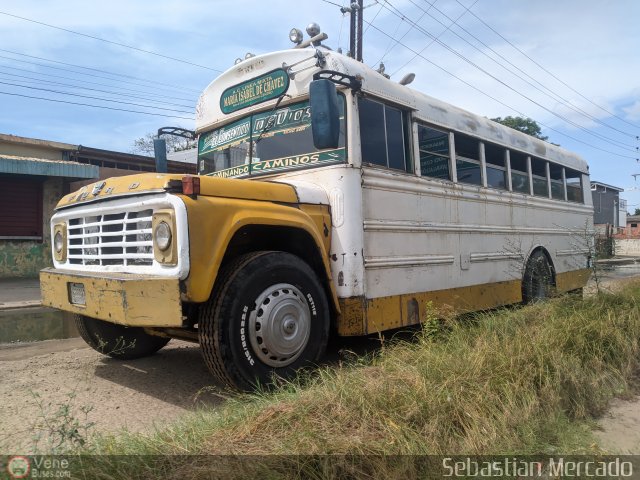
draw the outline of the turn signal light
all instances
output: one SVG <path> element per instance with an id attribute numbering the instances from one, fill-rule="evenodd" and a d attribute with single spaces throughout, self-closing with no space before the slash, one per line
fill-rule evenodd
<path id="1" fill-rule="evenodd" d="M 196 176 L 187 175 L 182 178 L 182 193 L 186 195 L 190 195 L 194 196 L 200 194 L 200 178 Z"/>

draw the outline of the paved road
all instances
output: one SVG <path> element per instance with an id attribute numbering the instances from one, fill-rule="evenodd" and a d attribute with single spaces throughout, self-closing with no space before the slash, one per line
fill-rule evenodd
<path id="1" fill-rule="evenodd" d="M 15 307 L 40 305 L 40 289 L 38 279 L 0 279 L 0 309 Z"/>

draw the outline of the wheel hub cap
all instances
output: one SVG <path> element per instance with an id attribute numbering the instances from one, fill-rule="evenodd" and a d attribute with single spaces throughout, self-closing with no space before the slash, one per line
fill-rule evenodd
<path id="1" fill-rule="evenodd" d="M 284 367 L 294 362 L 304 350 L 309 340 L 311 321 L 311 314 L 306 300 L 302 293 L 295 287 L 289 284 L 276 284 L 264 290 L 256 299 L 255 308 L 251 313 L 249 319 L 249 339 L 254 352 L 261 361 L 272 367 Z"/>

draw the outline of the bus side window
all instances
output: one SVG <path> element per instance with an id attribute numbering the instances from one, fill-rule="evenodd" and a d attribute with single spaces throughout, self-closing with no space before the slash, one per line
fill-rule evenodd
<path id="1" fill-rule="evenodd" d="M 569 201 L 583 203 L 584 201 L 583 197 L 582 180 L 582 174 L 577 171 L 569 169 L 565 169 L 566 180 L 567 198 Z"/>
<path id="2" fill-rule="evenodd" d="M 511 178 L 512 184 L 512 191 L 526 194 L 530 194 L 529 181 L 527 170 L 527 156 L 519 152 L 511 150 L 510 155 Z"/>
<path id="3" fill-rule="evenodd" d="M 538 158 L 531 157 L 531 165 L 533 180 L 533 191 L 534 195 L 549 198 L 548 184 L 547 180 L 546 163 L 545 161 Z"/>
<path id="4" fill-rule="evenodd" d="M 449 134 L 445 132 L 429 127 L 418 124 L 418 141 L 420 156 L 421 175 L 440 179 L 451 180 L 450 167 L 450 153 Z"/>
<path id="5" fill-rule="evenodd" d="M 485 143 L 486 174 L 487 176 L 487 186 L 489 187 L 507 190 L 507 175 L 505 163 L 505 153 L 506 149 L 497 145 Z"/>
<path id="6" fill-rule="evenodd" d="M 361 138 L 361 144 L 362 162 L 384 166 L 388 168 L 405 171 L 410 171 L 411 167 L 409 159 L 407 144 L 407 128 L 406 113 L 400 109 L 366 98 L 360 97 L 358 102 Z"/>
<path id="7" fill-rule="evenodd" d="M 563 175 L 563 167 L 552 163 L 549 164 L 550 170 L 551 194 L 553 199 L 565 200 L 565 195 Z"/>
<path id="8" fill-rule="evenodd" d="M 457 177 L 459 182 L 477 185 L 482 185 L 481 166 L 480 161 L 479 140 L 462 134 L 456 133 L 454 136 L 455 144 Z"/>

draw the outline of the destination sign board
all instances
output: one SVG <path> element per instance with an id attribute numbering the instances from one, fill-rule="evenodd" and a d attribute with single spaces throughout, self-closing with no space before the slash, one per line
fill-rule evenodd
<path id="1" fill-rule="evenodd" d="M 220 108 L 223 113 L 228 114 L 241 109 L 267 101 L 278 97 L 285 93 L 289 86 L 289 77 L 286 71 L 282 69 L 277 69 L 263 75 L 251 79 L 226 89 L 222 94 L 220 100 Z"/>

